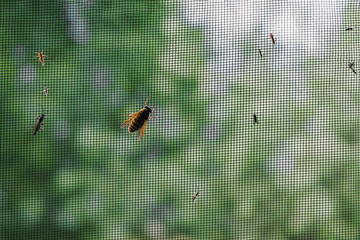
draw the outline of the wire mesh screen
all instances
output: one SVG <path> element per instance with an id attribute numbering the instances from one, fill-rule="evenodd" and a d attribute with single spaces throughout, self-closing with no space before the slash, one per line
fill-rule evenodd
<path id="1" fill-rule="evenodd" d="M 359 119 L 359 58 L 360 52 L 359 3 L 355 1 L 169 1 L 77 0 L 0 0 L 1 139 L 0 144 L 0 239 L 221 239 L 309 240 L 318 239 L 360 239 L 359 155 L 360 134 Z"/>

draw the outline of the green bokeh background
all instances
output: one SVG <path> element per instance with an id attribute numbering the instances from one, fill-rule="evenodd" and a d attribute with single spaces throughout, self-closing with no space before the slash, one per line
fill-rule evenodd
<path id="1" fill-rule="evenodd" d="M 340 51 L 350 51 L 360 32 L 354 30 L 350 39 L 343 36 L 331 45 L 329 57 L 323 60 L 310 59 L 301 66 L 307 75 L 309 100 L 301 105 L 292 98 L 286 80 L 268 67 L 269 58 L 264 57 L 260 63 L 246 65 L 248 73 L 231 85 L 228 94 L 215 97 L 207 91 L 210 74 L 206 68 L 207 56 L 204 34 L 201 29 L 183 24 L 177 1 L 141 1 L 99 0 L 95 2 L 56 0 L 19 1 L 1 0 L 0 5 L 0 92 L 1 155 L 0 166 L 0 236 L 4 239 L 198 239 L 359 239 L 360 210 L 359 185 L 359 89 L 352 86 L 358 79 L 336 59 Z M 150 120 L 143 142 L 119 127 L 125 119 L 123 115 L 139 110 L 150 93 L 150 104 L 158 107 L 155 113 L 159 118 Z M 34 136 L 30 128 L 41 113 L 45 113 L 44 127 Z M 277 167 L 277 159 L 294 159 L 290 171 L 283 173 Z M 353 12 L 354 6 L 348 5 L 345 23 L 352 24 L 358 21 Z M 48 57 L 44 68 L 33 56 L 42 49 Z M 85 30 L 78 38 L 74 34 L 74 21 L 72 15 Z M 206 136 L 206 129 L 214 129 L 220 132 L 220 137 L 213 139 Z M 309 122 L 315 122 L 315 134 L 310 134 L 306 127 Z M 251 118 L 255 110 L 259 118 L 259 125 L 253 125 Z M 241 43 L 242 51 L 246 52 L 253 47 L 250 43 Z M 201 194 L 197 202 L 191 202 L 192 197 L 198 190 Z M 215 116 L 211 113 L 213 106 L 220 106 L 219 114 Z M 281 99 L 276 94 L 277 88 L 286 92 Z M 42 94 L 43 87 L 49 87 L 49 97 Z"/>

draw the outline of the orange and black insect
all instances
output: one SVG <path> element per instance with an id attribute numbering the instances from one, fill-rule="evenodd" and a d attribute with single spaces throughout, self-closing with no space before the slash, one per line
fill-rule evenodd
<path id="1" fill-rule="evenodd" d="M 269 36 L 273 44 L 275 44 L 276 40 L 274 37 L 275 36 L 271 33 L 270 32 L 270 36 Z"/>
<path id="2" fill-rule="evenodd" d="M 351 30 L 352 32 L 353 28 L 354 27 L 349 27 L 344 30 L 347 31 Z"/>
<path id="3" fill-rule="evenodd" d="M 45 114 L 41 114 L 41 115 L 38 119 L 38 120 L 35 124 L 34 129 L 34 131 L 33 135 L 37 135 L 36 134 L 39 130 L 42 125 L 43 127 L 43 123 L 42 123 L 45 117 Z"/>
<path id="4" fill-rule="evenodd" d="M 42 92 L 46 95 L 44 96 L 48 96 L 49 92 L 49 88 L 45 87 L 43 91 Z"/>
<path id="5" fill-rule="evenodd" d="M 262 54 L 261 49 L 258 49 L 258 51 L 261 58 L 262 56 Z"/>
<path id="6" fill-rule="evenodd" d="M 257 124 L 258 122 L 258 118 L 255 113 L 254 115 L 253 113 L 253 120 L 254 124 Z"/>
<path id="7" fill-rule="evenodd" d="M 139 140 L 142 140 L 148 121 L 149 120 L 158 116 L 149 116 L 157 109 L 150 106 L 146 105 L 150 97 L 151 96 L 149 96 L 144 104 L 144 107 L 139 111 L 130 115 L 125 115 L 125 116 L 130 117 L 121 124 L 121 127 L 128 127 L 129 134 L 130 133 L 138 132 L 139 137 L 138 135 Z"/>
<path id="8" fill-rule="evenodd" d="M 351 70 L 353 70 L 351 71 L 355 74 L 357 74 L 354 68 L 353 69 L 354 65 L 354 62 L 349 62 L 348 68 Z"/>
<path id="9" fill-rule="evenodd" d="M 192 198 L 193 203 L 194 202 L 198 199 L 199 195 L 199 192 L 197 192 Z"/>
<path id="10" fill-rule="evenodd" d="M 38 60 L 41 64 L 43 67 L 45 64 L 45 57 L 48 57 L 42 53 L 44 52 L 42 51 L 38 52 L 36 52 L 37 56 L 36 57 L 40 58 Z"/>

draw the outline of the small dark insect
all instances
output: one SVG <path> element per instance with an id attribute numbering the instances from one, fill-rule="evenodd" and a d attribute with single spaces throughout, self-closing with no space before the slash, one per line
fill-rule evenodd
<path id="1" fill-rule="evenodd" d="M 258 122 L 258 118 L 254 113 L 253 116 L 253 120 L 254 124 L 257 124 Z"/>
<path id="2" fill-rule="evenodd" d="M 258 49 L 258 51 L 261 58 L 262 56 L 262 54 L 261 49 Z"/>
<path id="3" fill-rule="evenodd" d="M 39 52 L 37 52 L 35 53 L 39 55 L 35 56 L 39 58 L 38 60 L 41 64 L 43 67 L 45 64 L 45 57 L 47 57 L 47 56 L 43 54 L 43 50 Z"/>
<path id="4" fill-rule="evenodd" d="M 38 119 L 38 120 L 35 124 L 34 128 L 34 132 L 33 135 L 37 135 L 36 134 L 40 128 L 42 125 L 43 127 L 43 123 L 42 123 L 45 117 L 45 114 L 41 114 L 41 115 Z"/>
<path id="5" fill-rule="evenodd" d="M 353 28 L 354 27 L 349 27 L 344 30 L 347 31 L 351 30 L 352 32 Z"/>
<path id="6" fill-rule="evenodd" d="M 192 198 L 193 203 L 194 202 L 198 199 L 199 195 L 199 192 L 197 192 Z"/>
<path id="7" fill-rule="evenodd" d="M 139 140 L 142 140 L 146 127 L 148 120 L 149 120 L 158 116 L 149 116 L 157 109 L 150 106 L 146 105 L 150 97 L 151 96 L 149 96 L 144 104 L 144 107 L 139 111 L 135 113 L 129 115 L 125 115 L 125 116 L 130 117 L 121 124 L 121 127 L 128 127 L 128 129 L 129 133 L 138 132 L 138 136 Z"/>
<path id="8" fill-rule="evenodd" d="M 273 44 L 275 44 L 276 40 L 274 37 L 275 36 L 271 33 L 270 32 L 270 36 L 269 36 Z"/>
<path id="9" fill-rule="evenodd" d="M 49 92 L 49 88 L 45 87 L 43 91 L 42 92 L 46 95 L 44 96 L 48 96 Z"/>
<path id="10" fill-rule="evenodd" d="M 348 68 L 351 70 L 353 70 L 351 71 L 355 74 L 357 74 L 353 67 L 354 67 L 354 62 L 349 62 Z"/>

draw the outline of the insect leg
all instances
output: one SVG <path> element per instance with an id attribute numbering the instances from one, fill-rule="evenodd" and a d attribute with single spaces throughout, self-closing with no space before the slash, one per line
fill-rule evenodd
<path id="1" fill-rule="evenodd" d="M 138 139 L 141 141 L 144 135 L 144 134 L 146 127 L 146 126 L 148 122 L 148 120 L 146 121 L 145 122 L 143 126 L 138 132 Z"/>

